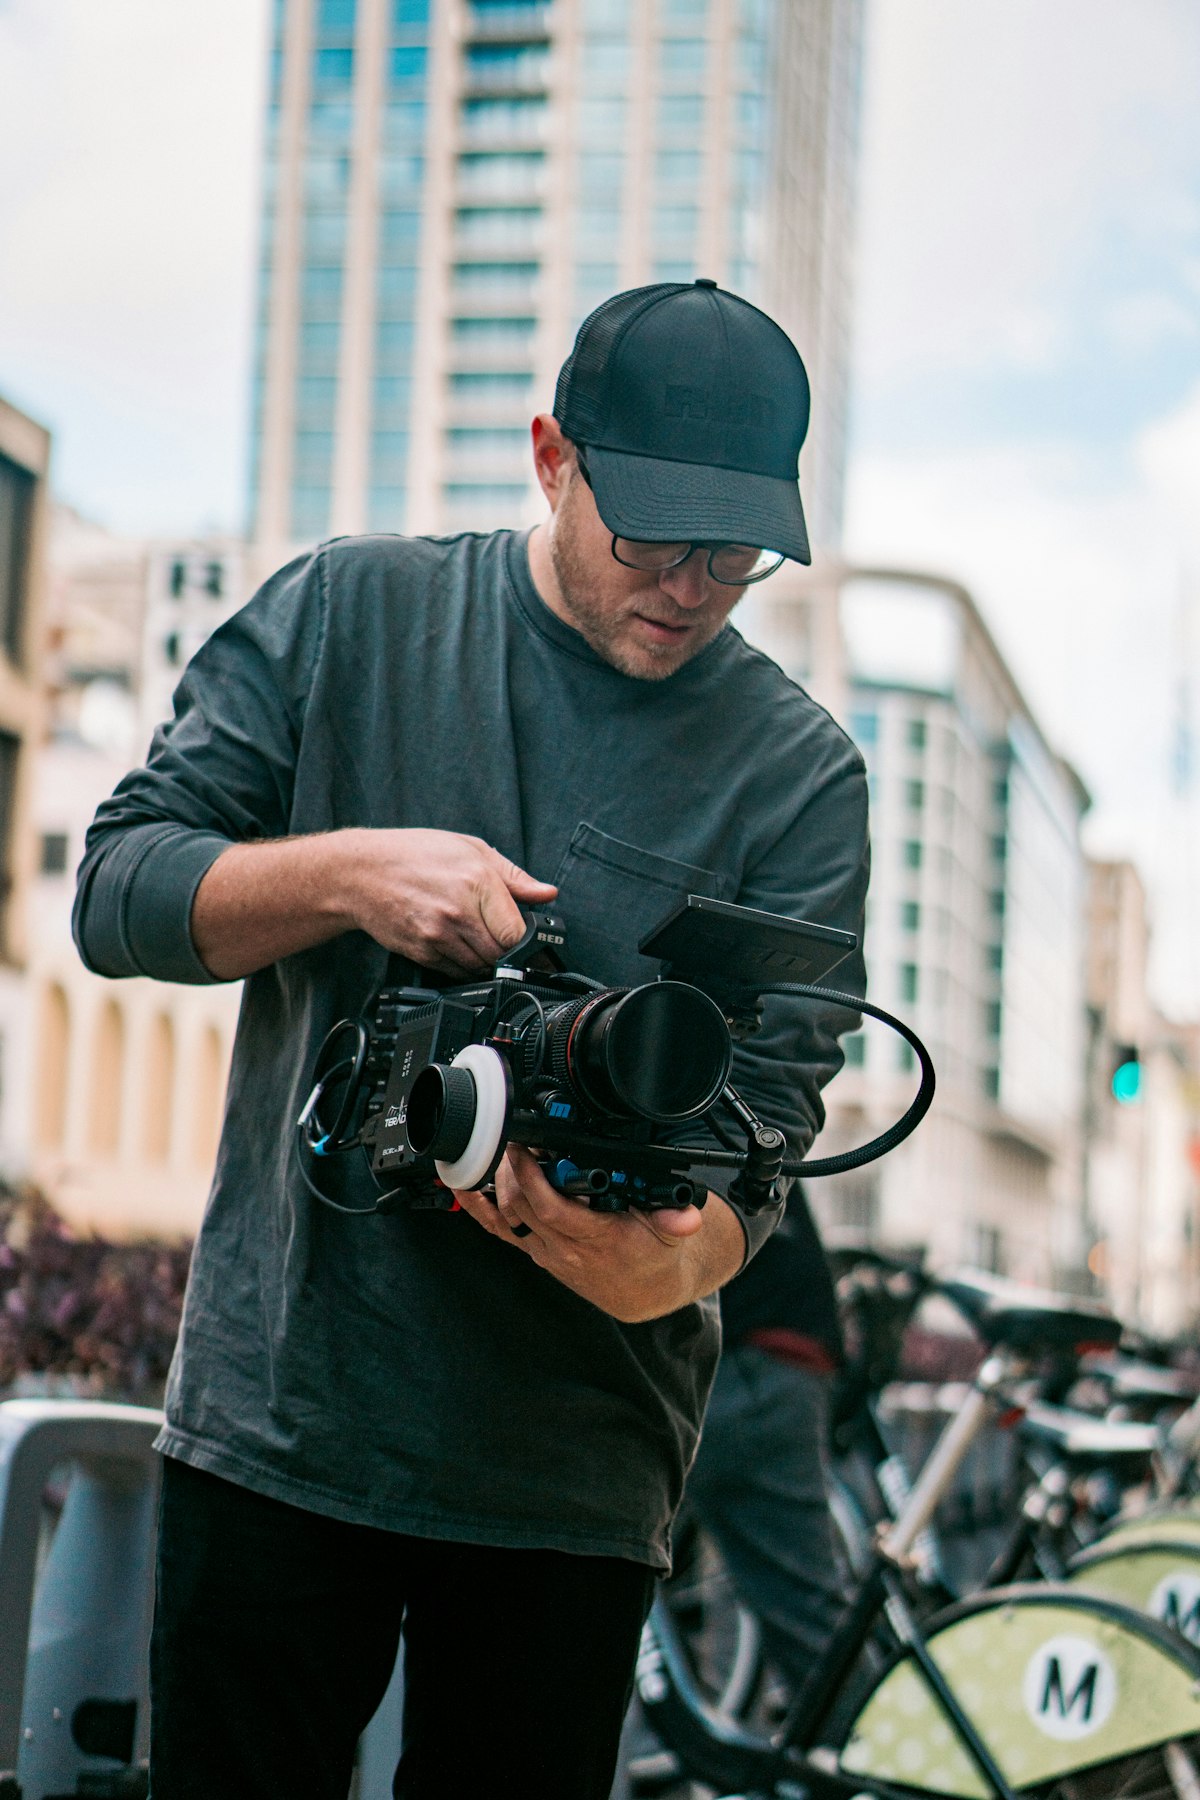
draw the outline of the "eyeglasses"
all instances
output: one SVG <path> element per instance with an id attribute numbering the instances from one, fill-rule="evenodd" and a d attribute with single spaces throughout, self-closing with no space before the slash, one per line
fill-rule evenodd
<path id="1" fill-rule="evenodd" d="M 631 539 L 613 533 L 611 546 L 612 556 L 623 566 L 645 572 L 659 572 L 682 565 L 697 550 L 707 550 L 707 570 L 711 578 L 719 584 L 740 587 L 758 582 L 775 572 L 785 560 L 784 554 L 758 547 L 733 543 L 687 542 L 651 542 Z M 589 488 L 593 486 L 582 447 L 576 444 L 576 454 L 579 470 Z"/>

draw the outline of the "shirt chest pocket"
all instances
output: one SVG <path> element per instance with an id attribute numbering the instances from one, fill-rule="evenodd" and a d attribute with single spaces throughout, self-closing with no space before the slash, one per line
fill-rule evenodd
<path id="1" fill-rule="evenodd" d="M 689 892 L 719 899 L 732 898 L 734 883 L 731 877 L 629 844 L 585 823 L 579 823 L 554 878 L 559 890 L 556 908 L 566 924 L 569 967 L 612 985 L 634 984 L 655 978 L 658 964 L 638 953 L 638 944 Z"/>

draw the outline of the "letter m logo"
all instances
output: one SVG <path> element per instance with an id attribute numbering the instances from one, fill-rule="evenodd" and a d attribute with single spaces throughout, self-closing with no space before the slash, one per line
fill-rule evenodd
<path id="1" fill-rule="evenodd" d="M 1094 1662 L 1086 1664 L 1068 1695 L 1059 1658 L 1051 1655 L 1046 1664 L 1045 1677 L 1039 1710 L 1044 1715 L 1055 1709 L 1059 1718 L 1065 1720 L 1079 1709 L 1078 1717 L 1081 1724 L 1091 1724 L 1100 1666 Z"/>

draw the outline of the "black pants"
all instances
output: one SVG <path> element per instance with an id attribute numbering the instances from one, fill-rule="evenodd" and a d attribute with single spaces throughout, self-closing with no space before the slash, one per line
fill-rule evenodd
<path id="1" fill-rule="evenodd" d="M 608 1800 L 639 1636 L 655 1582 L 650 1569 L 622 1559 L 439 1542 L 343 1523 L 271 1500 L 169 1458 L 165 1460 L 159 1531 L 158 1593 L 151 1655 L 153 1800 L 346 1800 L 356 1741 L 381 1700 L 396 1658 L 402 1618 L 405 1644 L 404 1744 L 393 1792 L 404 1800 Z"/>

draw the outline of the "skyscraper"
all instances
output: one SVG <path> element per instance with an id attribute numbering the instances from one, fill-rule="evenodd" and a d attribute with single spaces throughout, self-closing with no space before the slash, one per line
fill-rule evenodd
<path id="1" fill-rule="evenodd" d="M 550 404 L 554 378 L 581 317 L 611 292 L 643 282 L 710 276 L 769 309 L 797 340 L 814 381 L 814 422 L 802 467 L 809 524 L 818 545 L 837 540 L 845 434 L 850 268 L 864 0 L 274 0 L 253 418 L 252 533 L 273 550 L 340 531 L 481 528 L 537 516 L 526 441 L 531 413 Z"/>

